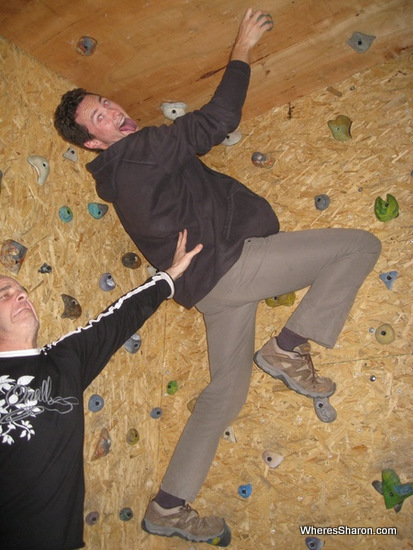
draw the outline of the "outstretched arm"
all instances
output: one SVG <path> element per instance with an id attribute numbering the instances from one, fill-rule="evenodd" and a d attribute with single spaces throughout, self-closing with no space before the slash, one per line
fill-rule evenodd
<path id="1" fill-rule="evenodd" d="M 270 31 L 273 27 L 273 20 L 271 15 L 267 12 L 260 10 L 254 12 L 250 7 L 246 12 L 239 28 L 238 34 L 231 53 L 230 60 L 240 60 L 250 64 L 250 52 L 255 45 L 261 38 L 265 31 Z"/>
<path id="2" fill-rule="evenodd" d="M 170 275 L 173 280 L 175 280 L 181 276 L 187 268 L 191 262 L 194 256 L 198 254 L 202 250 L 203 246 L 202 244 L 199 244 L 195 247 L 190 252 L 186 252 L 187 234 L 187 230 L 185 229 L 179 233 L 177 245 L 172 265 L 168 269 L 164 270 Z"/>

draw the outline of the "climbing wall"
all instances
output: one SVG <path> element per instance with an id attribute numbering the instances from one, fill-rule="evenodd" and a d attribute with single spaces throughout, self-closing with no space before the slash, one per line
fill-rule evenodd
<path id="1" fill-rule="evenodd" d="M 412 130 L 413 73 L 412 56 L 405 54 L 394 60 L 240 124 L 242 140 L 232 146 L 219 146 L 204 159 L 214 168 L 231 174 L 268 199 L 277 211 L 284 231 L 320 227 L 357 227 L 373 231 L 383 242 L 383 253 L 361 290 L 336 347 L 328 351 L 314 344 L 314 361 L 319 372 L 336 380 L 338 389 L 330 401 L 339 415 L 331 425 L 318 421 L 311 401 L 288 390 L 254 367 L 249 398 L 238 419 L 225 431 L 207 481 L 194 505 L 202 512 L 225 515 L 233 531 L 232 549 L 307 548 L 300 526 L 331 528 L 342 526 L 352 534 L 316 533 L 326 549 L 413 549 L 412 499 L 407 499 L 399 513 L 385 507 L 384 498 L 371 485 L 387 467 L 397 472 L 403 484 L 413 480 L 411 403 L 413 399 L 412 352 L 412 185 L 413 181 Z M 119 296 L 148 277 L 147 263 L 121 228 L 112 208 L 94 218 L 87 206 L 99 201 L 84 164 L 95 155 L 80 150 L 70 151 L 53 130 L 52 113 L 62 93 L 73 86 L 2 38 L 0 44 L 1 83 L 0 241 L 13 240 L 27 250 L 17 276 L 39 308 L 42 325 L 41 345 L 87 322 Z M 177 539 L 159 539 L 142 532 L 140 522 L 148 501 L 157 488 L 175 444 L 190 412 L 190 405 L 209 380 L 203 320 L 196 310 L 188 311 L 169 300 L 139 332 L 141 346 L 134 354 L 122 348 L 85 393 L 86 415 L 85 467 L 87 481 L 85 539 L 89 550 L 192 550 L 203 547 Z M 300 291 L 292 305 L 271 307 L 262 301 L 257 316 L 256 348 L 281 328 L 302 296 Z M 400 215 L 387 221 L 378 220 L 373 207 L 378 196 L 385 200 L 388 193 L 398 201 Z M 352 120 L 349 139 L 337 141 L 328 125 L 341 114 Z M 66 318 L 62 293 L 75 298 L 82 310 L 77 319 Z M 380 536 L 356 533 L 359 528 L 396 527 L 397 534 Z M 44 183 L 28 158 L 35 156 L 48 162 L 49 172 Z M 123 265 L 121 258 L 131 251 L 143 260 L 137 270 Z M 271 168 L 253 165 L 252 155 L 259 152 L 275 160 Z M 100 289 L 100 278 L 109 272 L 116 286 L 109 291 Z M 328 196 L 329 207 L 321 211 L 315 197 Z M 263 455 L 282 460 L 276 469 Z M 13 274 L 0 264 L 1 274 Z M 394 341 L 380 343 L 393 333 Z M 250 96 L 254 94 L 254 67 Z"/>

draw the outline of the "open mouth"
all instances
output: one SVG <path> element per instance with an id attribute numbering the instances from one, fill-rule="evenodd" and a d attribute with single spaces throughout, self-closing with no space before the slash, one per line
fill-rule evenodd
<path id="1" fill-rule="evenodd" d="M 131 133 L 136 131 L 138 127 L 138 125 L 132 119 L 125 117 L 124 116 L 119 127 L 119 130 L 123 133 Z"/>

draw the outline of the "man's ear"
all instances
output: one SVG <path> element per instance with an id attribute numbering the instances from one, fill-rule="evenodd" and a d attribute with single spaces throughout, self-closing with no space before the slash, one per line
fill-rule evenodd
<path id="1" fill-rule="evenodd" d="M 105 144 L 101 141 L 95 138 L 90 140 L 89 140 L 84 143 L 84 146 L 89 149 L 96 150 L 103 150 L 107 148 L 107 145 Z"/>

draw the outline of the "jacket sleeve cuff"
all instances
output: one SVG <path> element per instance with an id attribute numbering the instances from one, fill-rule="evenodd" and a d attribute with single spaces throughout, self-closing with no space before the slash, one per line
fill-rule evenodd
<path id="1" fill-rule="evenodd" d="M 167 273 L 162 271 L 158 271 L 154 277 L 154 279 L 161 278 L 165 280 L 169 285 L 171 291 L 169 296 L 167 296 L 167 299 L 172 299 L 175 293 L 175 287 L 174 282 L 170 275 Z"/>

